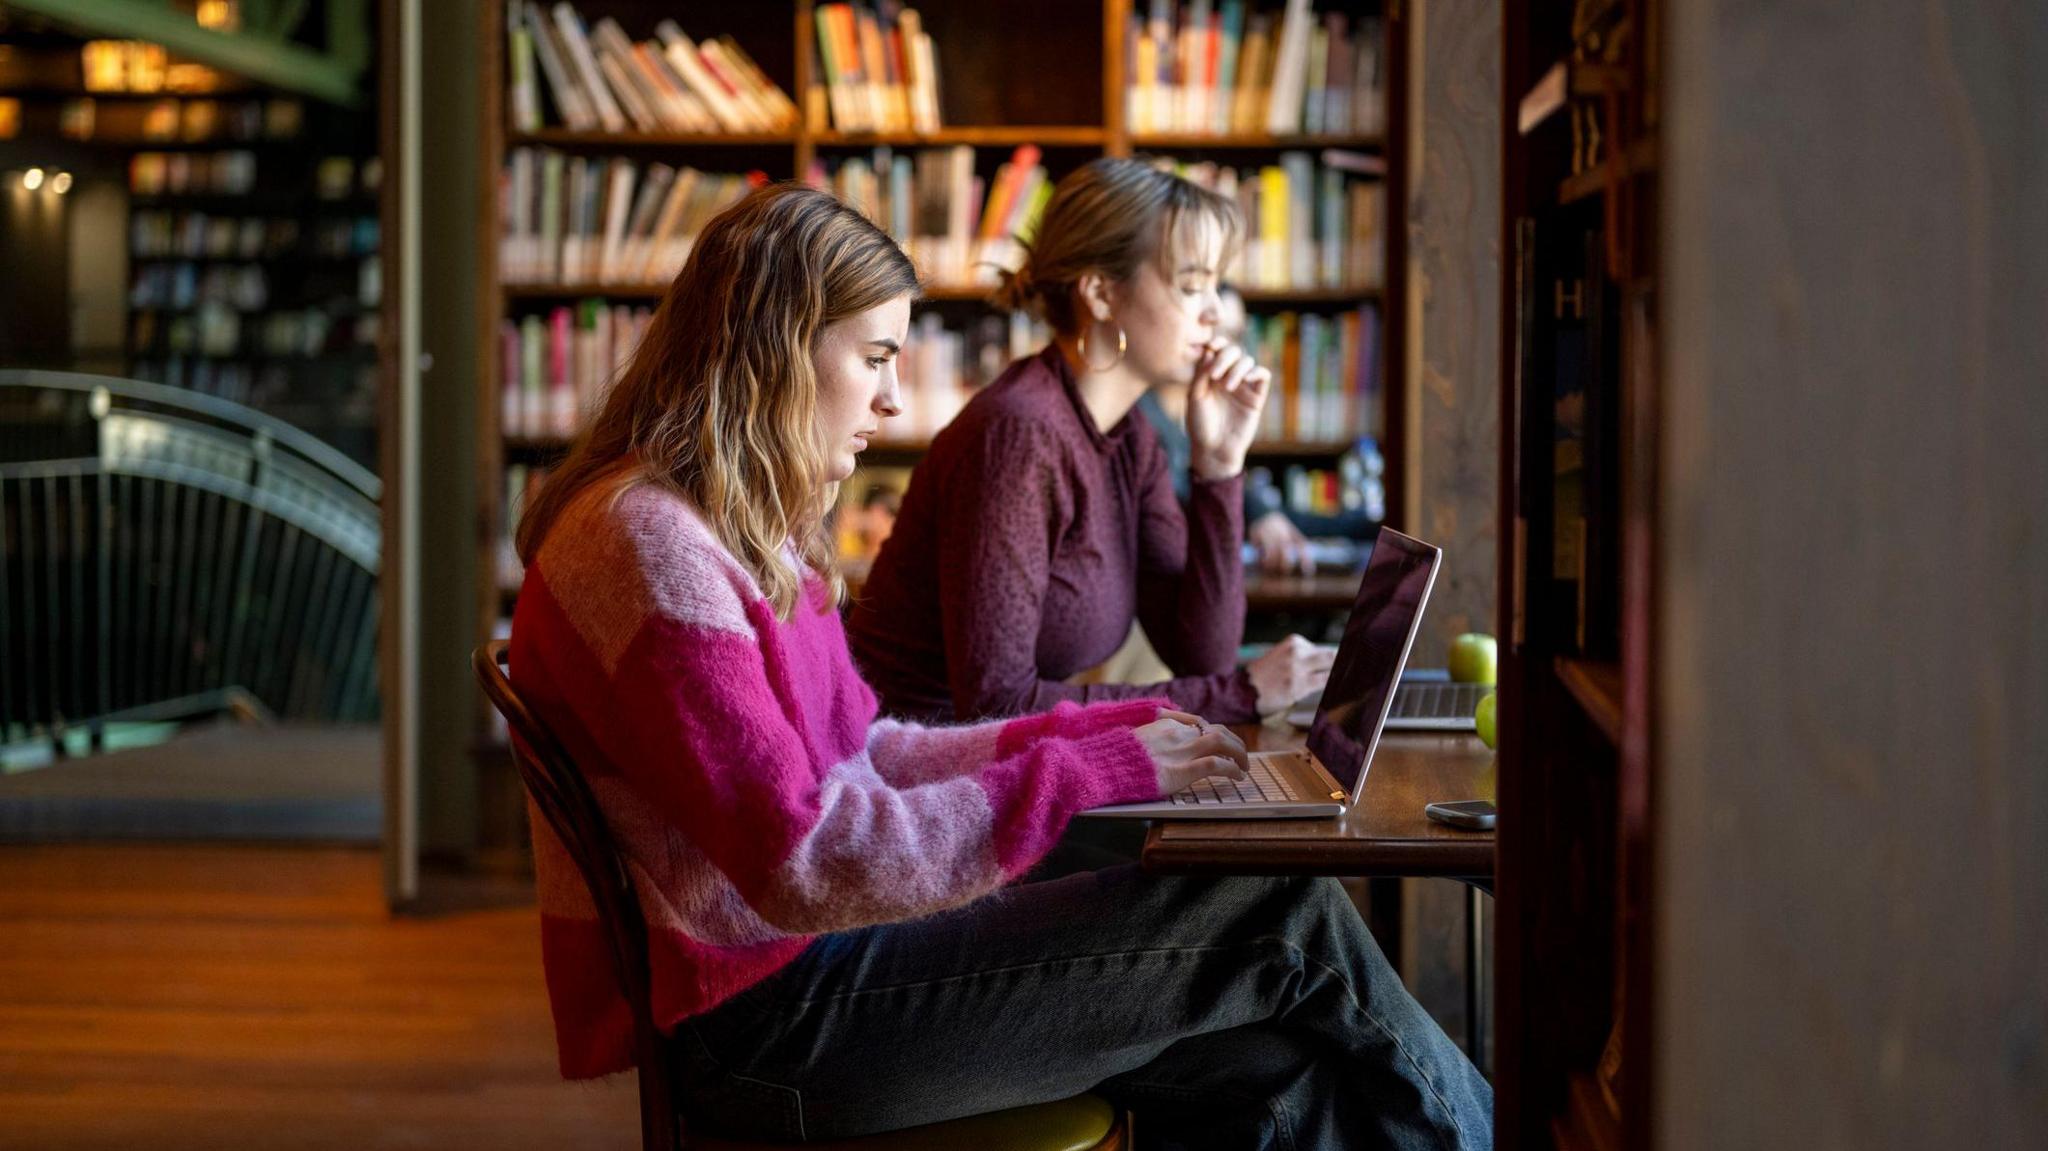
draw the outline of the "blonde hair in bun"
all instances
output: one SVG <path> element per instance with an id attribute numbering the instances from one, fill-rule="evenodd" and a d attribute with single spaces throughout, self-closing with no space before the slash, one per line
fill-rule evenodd
<path id="1" fill-rule="evenodd" d="M 1198 228 L 1213 226 L 1220 231 L 1223 245 L 1221 265 L 1229 265 L 1243 229 L 1236 203 L 1143 159 L 1106 157 L 1092 161 L 1059 181 L 1033 238 L 1022 245 L 1027 257 L 1018 271 L 1003 271 L 992 300 L 998 307 L 1042 315 L 1062 336 L 1077 330 L 1072 286 L 1092 270 L 1118 283 L 1128 280 L 1146 261 L 1156 259 Z"/>

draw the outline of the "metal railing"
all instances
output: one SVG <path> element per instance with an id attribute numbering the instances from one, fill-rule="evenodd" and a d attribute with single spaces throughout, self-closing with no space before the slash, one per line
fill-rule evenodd
<path id="1" fill-rule="evenodd" d="M 314 720 L 362 720 L 376 716 L 380 484 L 369 472 L 311 435 L 239 404 L 186 390 L 119 378 L 36 370 L 0 370 L 0 744 L 50 737 L 131 718 L 195 715 L 253 701 L 275 715 Z"/>

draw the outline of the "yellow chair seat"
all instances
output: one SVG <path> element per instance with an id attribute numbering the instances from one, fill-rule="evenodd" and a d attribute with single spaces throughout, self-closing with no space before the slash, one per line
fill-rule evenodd
<path id="1" fill-rule="evenodd" d="M 800 1145 L 751 1143 L 699 1137 L 692 1142 L 703 1151 L 834 1151 L 1087 1151 L 1100 1146 L 1116 1124 L 1116 1111 L 1099 1096 L 1085 1094 L 1074 1098 L 984 1114 L 887 1133 L 839 1141 L 805 1143 Z"/>

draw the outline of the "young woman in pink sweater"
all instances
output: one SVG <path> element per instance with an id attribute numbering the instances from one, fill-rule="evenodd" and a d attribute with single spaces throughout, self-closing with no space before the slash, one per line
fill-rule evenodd
<path id="1" fill-rule="evenodd" d="M 708 225 L 601 413 L 522 518 L 518 548 L 528 567 L 513 626 L 512 677 L 584 771 L 627 857 L 649 925 L 655 1009 L 685 1064 L 685 1119 L 740 1136 L 788 1141 L 860 1135 L 1098 1089 L 1142 1113 L 1161 1146 L 1483 1146 L 1490 1143 L 1490 1089 L 1401 987 L 1340 890 L 1328 881 L 1153 880 L 1128 869 L 1023 880 L 1078 811 L 1173 791 L 1206 774 L 1241 774 L 1245 750 L 1232 734 L 1147 700 L 1075 706 L 999 723 L 937 729 L 878 719 L 875 697 L 854 670 L 835 607 L 842 591 L 821 524 L 835 486 L 899 404 L 895 367 L 918 282 L 903 252 L 855 211 L 823 192 L 784 184 L 755 192 Z M 630 1030 L 587 896 L 562 846 L 534 821 L 546 972 L 564 1074 L 580 1078 L 626 1068 Z"/>

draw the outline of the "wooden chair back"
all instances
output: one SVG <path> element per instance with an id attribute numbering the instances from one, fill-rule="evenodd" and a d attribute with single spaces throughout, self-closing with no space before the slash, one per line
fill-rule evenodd
<path id="1" fill-rule="evenodd" d="M 516 692 L 507 674 L 508 643 L 500 639 L 475 650 L 472 664 L 485 693 L 511 729 L 514 761 L 529 795 L 578 868 L 595 904 L 618 980 L 629 1004 L 634 1025 L 634 1053 L 638 1074 L 643 1148 L 647 1151 L 680 1151 L 683 1145 L 681 1125 L 674 1101 L 674 1070 L 666 1039 L 655 1025 L 652 1012 L 646 924 L 629 874 L 591 789 L 565 750 Z"/>

